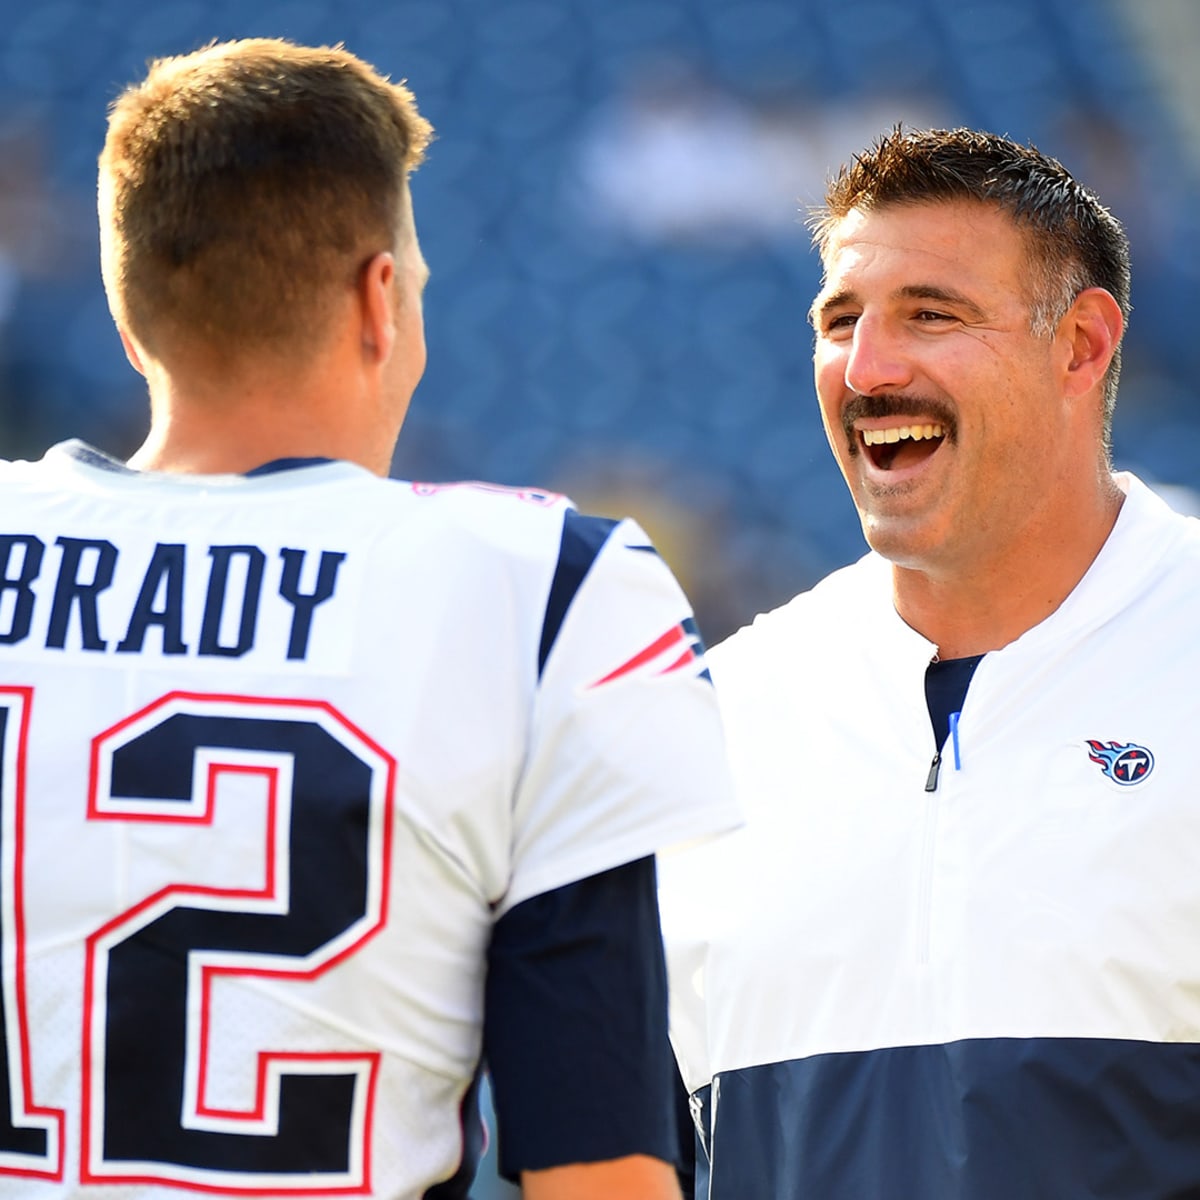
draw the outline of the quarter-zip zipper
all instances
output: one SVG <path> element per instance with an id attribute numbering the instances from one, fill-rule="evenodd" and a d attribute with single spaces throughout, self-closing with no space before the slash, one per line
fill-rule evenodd
<path id="1" fill-rule="evenodd" d="M 961 713 L 956 711 L 949 714 L 949 734 L 953 749 L 953 755 L 955 770 L 961 770 L 961 758 L 958 729 L 959 720 Z M 933 792 L 937 790 L 939 780 L 942 758 L 940 749 L 936 749 L 930 766 L 925 785 L 925 792 Z"/>
<path id="2" fill-rule="evenodd" d="M 936 791 L 936 779 L 933 786 L 926 789 L 925 813 L 920 856 L 915 932 L 916 936 L 915 957 L 918 966 L 925 966 L 929 962 L 931 937 L 934 863 L 940 811 L 940 798 Z M 936 773 L 941 753 L 935 755 L 931 774 Z"/>
<path id="3" fill-rule="evenodd" d="M 914 956 L 917 967 L 926 967 L 930 959 L 933 935 L 934 905 L 938 892 L 936 875 L 941 811 L 946 803 L 953 802 L 955 780 L 947 780 L 943 787 L 941 779 L 943 760 L 952 761 L 955 773 L 963 769 L 959 723 L 962 709 L 974 671 L 983 656 L 958 660 L 935 668 L 931 665 L 940 661 L 936 652 L 926 670 L 925 686 L 927 706 L 932 720 L 934 753 L 926 774 L 924 786 L 925 806 L 921 836 L 915 901 Z"/>
<path id="4" fill-rule="evenodd" d="M 925 787 L 925 792 L 935 792 L 937 789 L 940 771 L 941 759 L 941 753 L 938 749 L 934 754 L 926 780 Z"/>
<path id="5" fill-rule="evenodd" d="M 926 803 L 925 824 L 922 841 L 917 903 L 917 930 L 916 962 L 922 966 L 928 964 L 930 951 L 934 884 L 934 864 L 941 804 L 941 798 L 938 794 L 942 758 L 942 747 L 936 747 L 925 782 Z M 949 740 L 955 771 L 963 769 L 958 730 L 960 711 L 949 714 Z"/>

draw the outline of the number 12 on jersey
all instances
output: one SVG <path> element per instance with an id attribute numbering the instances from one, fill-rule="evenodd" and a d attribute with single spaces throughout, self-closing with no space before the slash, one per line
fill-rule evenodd
<path id="1" fill-rule="evenodd" d="M 226 1195 L 362 1193 L 370 1188 L 370 1133 L 379 1066 L 378 1052 L 257 1047 L 243 1065 L 254 1101 L 238 1106 L 217 1101 L 209 1068 L 222 1032 L 213 1022 L 219 993 L 227 1006 L 285 982 L 314 980 L 350 957 L 383 927 L 387 916 L 395 762 L 333 707 L 322 702 L 171 693 L 92 738 L 88 792 L 77 800 L 80 820 L 123 823 L 157 832 L 146 844 L 171 846 L 170 861 L 189 863 L 186 840 L 212 828 L 219 808 L 237 800 L 236 780 L 256 784 L 264 826 L 254 844 L 264 847 L 257 879 L 232 885 L 183 878 L 162 883 L 105 921 L 87 937 L 84 957 L 79 1130 L 71 1130 L 66 1111 L 39 1104 L 33 1080 L 37 1033 L 27 1010 L 24 850 L 30 809 L 28 749 L 33 690 L 0 687 L 0 914 L 0 1174 L 63 1178 L 66 1139 L 80 1138 L 80 1179 L 95 1184 L 163 1183 Z"/>

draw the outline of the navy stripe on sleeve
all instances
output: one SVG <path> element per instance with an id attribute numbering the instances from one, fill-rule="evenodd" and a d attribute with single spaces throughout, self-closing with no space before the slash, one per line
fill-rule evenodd
<path id="1" fill-rule="evenodd" d="M 564 519 L 558 561 L 547 602 L 539 651 L 538 674 L 540 678 L 570 605 L 599 553 L 618 522 L 608 518 L 584 515 L 574 510 L 567 510 Z"/>
<path id="2" fill-rule="evenodd" d="M 484 1030 L 484 1053 L 495 1103 L 500 1174 L 516 1182 L 521 1171 L 645 1154 L 670 1162 L 679 1159 L 673 1092 L 676 1071 L 667 1036 L 667 984 L 659 921 L 654 858 L 649 856 L 526 900 L 497 921 L 488 954 Z"/>

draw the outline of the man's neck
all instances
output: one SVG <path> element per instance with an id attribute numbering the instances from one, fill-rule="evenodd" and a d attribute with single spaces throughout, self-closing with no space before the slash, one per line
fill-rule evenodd
<path id="1" fill-rule="evenodd" d="M 390 467 L 390 450 L 385 454 L 382 446 L 351 444 L 347 438 L 301 427 L 260 430 L 244 420 L 223 432 L 212 430 L 203 434 L 194 434 L 176 427 L 165 430 L 155 425 L 146 440 L 128 460 L 128 466 L 136 470 L 157 471 L 179 474 L 245 474 L 267 463 L 279 460 L 333 459 L 356 463 L 379 475 L 386 475 Z"/>
<path id="2" fill-rule="evenodd" d="M 1115 485 L 1085 521 L 1060 521 L 1049 535 L 1031 545 L 1027 540 L 984 563 L 960 564 L 942 570 L 892 566 L 894 605 L 903 621 L 936 645 L 941 659 L 963 658 L 1000 649 L 1049 617 L 1061 606 L 1090 568 L 1116 523 L 1125 494 Z"/>
<path id="3" fill-rule="evenodd" d="M 398 430 L 390 413 L 370 398 L 338 385 L 339 380 L 315 373 L 309 377 L 259 386 L 235 378 L 207 390 L 187 376 L 183 385 L 166 377 L 151 380 L 151 428 L 145 441 L 128 461 L 131 468 L 189 474 L 242 474 L 275 459 L 325 457 L 356 463 L 379 475 L 387 475 Z"/>
<path id="4" fill-rule="evenodd" d="M 192 474 L 241 474 L 276 459 L 323 457 L 355 463 L 379 475 L 387 475 L 406 404 L 386 388 L 383 366 L 363 350 L 359 327 L 349 318 L 336 323 L 310 346 L 294 350 L 220 356 L 203 346 L 173 344 L 169 361 L 135 347 L 149 390 L 151 423 L 147 439 L 128 461 L 133 469 Z"/>

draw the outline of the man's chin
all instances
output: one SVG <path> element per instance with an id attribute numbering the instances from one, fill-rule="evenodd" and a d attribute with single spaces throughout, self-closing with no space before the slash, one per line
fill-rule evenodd
<path id="1" fill-rule="evenodd" d="M 915 516 L 881 515 L 873 513 L 860 514 L 863 534 L 869 547 L 895 566 L 913 570 L 922 570 L 936 563 L 941 542 L 930 527 L 928 520 Z"/>

